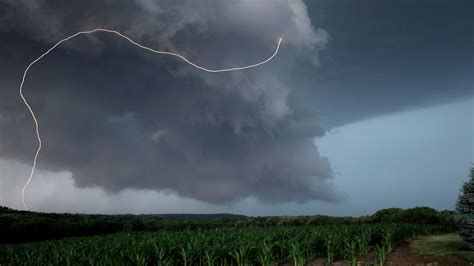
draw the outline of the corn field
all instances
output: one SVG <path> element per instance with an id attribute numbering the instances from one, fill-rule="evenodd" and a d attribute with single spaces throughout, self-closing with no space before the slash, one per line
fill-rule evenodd
<path id="1" fill-rule="evenodd" d="M 0 246 L 0 265 L 130 265 L 274 265 L 280 263 L 288 263 L 301 266 L 315 258 L 326 258 L 329 263 L 339 259 L 345 259 L 356 265 L 358 258 L 372 251 L 376 253 L 374 264 L 382 265 L 388 254 L 397 244 L 414 236 L 440 233 L 444 231 L 442 227 L 425 225 L 382 224 L 368 225 L 342 225 L 254 228 L 235 228 L 185 231 L 135 232 L 89 237 L 71 238 L 33 243 Z"/>

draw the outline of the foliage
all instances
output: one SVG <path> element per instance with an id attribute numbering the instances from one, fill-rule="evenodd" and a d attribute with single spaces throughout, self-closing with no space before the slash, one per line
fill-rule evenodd
<path id="1" fill-rule="evenodd" d="M 454 220 L 454 212 L 446 210 L 439 212 L 437 210 L 427 207 L 417 207 L 409 209 L 390 208 L 377 211 L 369 220 L 374 223 L 403 223 L 426 224 L 438 224 L 453 228 L 455 227 Z"/>
<path id="2" fill-rule="evenodd" d="M 438 211 L 428 207 L 416 207 L 414 208 L 405 210 L 402 214 L 402 219 L 403 221 L 408 223 L 427 224 L 438 224 L 439 220 Z"/>
<path id="3" fill-rule="evenodd" d="M 397 208 L 389 208 L 385 209 L 382 209 L 378 211 L 373 215 L 372 216 L 372 221 L 377 222 L 392 222 L 401 220 L 403 212 L 403 209 Z"/>
<path id="4" fill-rule="evenodd" d="M 387 253 L 397 244 L 415 234 L 433 234 L 447 231 L 443 226 L 398 224 L 363 224 L 359 225 L 335 225 L 286 227 L 230 228 L 199 230 L 144 232 L 126 232 L 102 236 L 84 237 L 25 244 L 0 245 L 0 265 L 68 265 L 72 262 L 76 264 L 119 265 L 125 264 L 138 265 L 201 265 L 209 263 L 211 265 L 269 265 L 282 262 L 290 262 L 301 265 L 316 257 L 327 257 L 332 261 L 345 258 L 352 259 L 377 248 Z M 357 239 L 363 243 L 357 245 Z"/>
<path id="5" fill-rule="evenodd" d="M 474 168 L 472 168 L 470 175 L 470 181 L 466 182 L 463 186 L 461 190 L 462 193 L 459 197 L 456 206 L 456 210 L 458 214 L 456 217 L 456 221 L 459 231 L 460 236 L 471 250 L 474 250 Z"/>

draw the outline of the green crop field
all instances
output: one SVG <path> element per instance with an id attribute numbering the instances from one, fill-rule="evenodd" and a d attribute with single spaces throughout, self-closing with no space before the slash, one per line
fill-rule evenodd
<path id="1" fill-rule="evenodd" d="M 379 264 L 385 260 L 388 253 L 399 243 L 417 235 L 429 235 L 445 232 L 445 227 L 432 225 L 387 224 L 335 225 L 286 227 L 244 228 L 224 228 L 200 230 L 145 232 L 133 232 L 87 237 L 74 237 L 43 242 L 4 245 L 0 246 L 0 265 L 117 265 L 123 264 L 136 265 L 268 265 L 285 262 L 295 265 L 301 265 L 315 258 L 326 258 L 328 262 L 340 259 L 347 259 L 354 265 L 359 257 L 371 251 L 375 251 L 374 263 Z"/>

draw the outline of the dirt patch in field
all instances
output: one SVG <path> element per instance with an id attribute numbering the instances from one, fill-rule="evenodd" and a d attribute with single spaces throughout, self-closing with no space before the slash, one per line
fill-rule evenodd
<path id="1" fill-rule="evenodd" d="M 413 266 L 424 265 L 433 265 L 431 266 L 440 265 L 438 266 L 445 265 L 453 266 L 462 265 L 473 265 L 456 256 L 431 256 L 421 255 L 414 252 L 413 248 L 410 247 L 411 242 L 405 242 L 393 250 L 389 255 L 385 265 L 402 266 L 408 266 L 415 265 Z"/>

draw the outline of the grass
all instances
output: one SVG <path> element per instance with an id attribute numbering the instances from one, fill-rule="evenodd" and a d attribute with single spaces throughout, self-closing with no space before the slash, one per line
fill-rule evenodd
<path id="1" fill-rule="evenodd" d="M 448 255 L 453 255 L 461 257 L 466 260 L 470 262 L 474 262 L 474 251 L 468 250 L 461 239 L 458 234 L 452 233 L 454 234 L 445 234 L 441 235 L 427 236 L 413 242 L 412 247 L 419 253 L 423 255 L 443 256 Z"/>

